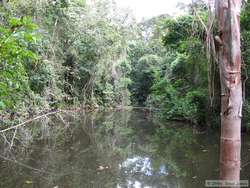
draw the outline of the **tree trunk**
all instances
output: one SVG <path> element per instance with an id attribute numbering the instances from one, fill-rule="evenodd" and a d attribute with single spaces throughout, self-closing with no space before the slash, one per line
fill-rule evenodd
<path id="1" fill-rule="evenodd" d="M 240 179 L 240 164 L 241 142 L 241 128 L 242 106 L 242 93 L 241 70 L 241 60 L 240 37 L 240 16 L 241 0 L 216 0 L 216 9 L 219 26 L 219 36 L 218 36 L 220 46 L 218 52 L 219 65 L 220 69 L 221 93 L 221 124 L 220 169 L 220 176 L 221 180 L 225 180 L 238 182 Z"/>

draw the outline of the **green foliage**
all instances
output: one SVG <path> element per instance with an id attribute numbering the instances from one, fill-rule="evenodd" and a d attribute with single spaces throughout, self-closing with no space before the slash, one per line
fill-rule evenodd
<path id="1" fill-rule="evenodd" d="M 163 40 L 165 46 L 171 45 L 169 46 L 173 48 L 178 48 L 184 43 L 182 42 L 186 42 L 187 38 L 187 36 L 190 36 L 192 27 L 193 17 L 191 16 L 183 16 L 178 18 L 177 19 L 177 20 L 171 18 L 167 19 L 166 24 L 166 33 Z"/>
<path id="2" fill-rule="evenodd" d="M 30 88 L 36 93 L 42 94 L 42 93 L 44 90 L 49 84 L 52 79 L 53 81 L 53 78 L 55 75 L 52 65 L 48 62 L 41 62 L 29 70 L 29 76 Z"/>
<path id="3" fill-rule="evenodd" d="M 207 99 L 207 67 L 206 58 L 203 45 L 202 36 L 203 31 L 196 17 L 191 15 L 178 17 L 177 19 L 169 18 L 165 21 L 163 42 L 168 52 L 166 54 L 162 59 L 163 63 L 166 67 L 161 67 L 157 79 L 152 87 L 152 92 L 148 98 L 147 102 L 150 106 L 158 108 L 162 111 L 161 115 L 163 119 L 186 120 L 195 123 L 205 123 L 206 118 L 203 114 L 207 107 L 208 100 Z"/>
<path id="4" fill-rule="evenodd" d="M 22 101 L 23 97 L 27 95 L 30 91 L 28 82 L 27 67 L 35 62 L 38 58 L 34 51 L 30 49 L 31 45 L 36 43 L 37 38 L 33 31 L 37 26 L 33 23 L 31 19 L 27 17 L 18 18 L 14 17 L 4 16 L 5 24 L 0 26 L 0 105 L 0 110 L 15 110 Z"/>
<path id="5" fill-rule="evenodd" d="M 176 75 L 179 79 L 184 78 L 185 78 L 186 74 L 187 74 L 188 58 L 186 55 L 182 54 L 178 54 L 175 60 L 171 62 L 170 67 L 171 71 L 171 75 L 176 78 Z"/>
<path id="6" fill-rule="evenodd" d="M 116 101 L 116 103 L 122 106 L 129 106 L 130 104 L 130 96 L 131 94 L 128 88 L 131 84 L 131 79 L 127 76 L 131 73 L 132 69 L 130 63 L 131 62 L 126 59 L 125 60 L 121 60 L 115 68 L 118 75 L 119 75 L 117 80 L 116 78 L 114 81 L 114 93 L 115 97 L 114 101 Z"/>
<path id="7" fill-rule="evenodd" d="M 118 10 L 111 1 L 98 1 L 90 6 L 83 1 L 77 0 L 59 0 L 55 1 L 43 0 L 38 1 L 34 0 L 7 1 L 7 7 L 1 7 L 0 24 L 0 109 L 4 114 L 24 108 L 31 113 L 65 106 L 82 104 L 88 106 L 122 107 L 130 105 L 148 106 L 160 109 L 161 115 L 164 119 L 170 119 L 187 120 L 201 125 L 207 120 L 208 100 L 208 66 L 204 46 L 205 32 L 199 19 L 206 22 L 207 18 L 206 9 L 202 1 L 195 1 L 192 7 L 188 7 L 188 14 L 175 18 L 165 15 L 158 16 L 140 23 L 136 23 L 134 18 L 126 11 Z M 250 61 L 249 50 L 250 46 L 249 29 L 249 3 L 246 3 L 241 17 L 243 58 L 245 63 L 244 70 L 247 69 Z M 244 71 L 244 79 L 250 76 Z M 200 18 L 195 15 L 193 7 Z M 249 92 L 245 94 L 248 100 Z M 246 82 L 247 89 L 250 82 Z"/>
<path id="8" fill-rule="evenodd" d="M 145 103 L 150 92 L 150 90 L 153 84 L 159 73 L 159 69 L 161 60 L 158 56 L 154 55 L 145 55 L 139 59 L 137 66 L 135 67 L 133 85 L 134 93 L 133 91 L 134 98 L 136 98 L 138 102 L 139 105 L 144 105 L 144 101 Z"/>
<path id="9" fill-rule="evenodd" d="M 9 15 L 18 15 L 21 19 L 11 18 L 4 21 L 1 27 L 1 43 L 10 35 L 8 46 L 4 47 L 10 51 L 6 52 L 1 49 L 1 59 L 5 58 L 15 63 L 18 58 L 22 61 L 6 71 L 2 75 L 6 81 L 1 81 L 1 87 L 6 87 L 1 89 L 1 108 L 7 109 L 6 105 L 16 107 L 17 94 L 21 99 L 24 94 L 35 92 L 33 97 L 42 99 L 41 109 L 54 108 L 63 105 L 80 103 L 97 106 L 99 105 L 106 106 L 130 105 L 130 94 L 128 87 L 131 83 L 129 76 L 131 69 L 130 61 L 127 57 L 128 41 L 137 35 L 136 31 L 131 29 L 135 25 L 131 18 L 127 16 L 125 12 L 119 12 L 110 19 L 110 12 L 115 8 L 111 1 L 100 1 L 93 5 L 96 11 L 92 11 L 92 7 L 88 6 L 84 1 L 75 0 L 69 1 L 62 0 L 54 1 L 43 0 L 38 2 L 35 0 L 22 1 L 11 1 L 7 3 L 8 9 L 3 10 Z M 38 41 L 33 32 L 36 26 L 25 15 L 30 15 L 39 28 L 35 31 L 37 35 L 41 36 L 42 40 Z M 34 55 L 37 54 L 42 58 L 36 63 L 31 63 L 38 58 Z M 13 85 L 12 90 L 7 90 L 7 82 Z M 34 99 L 27 99 L 31 104 L 37 105 Z M 8 74 L 12 77 L 12 83 L 8 81 Z M 12 33 L 15 28 L 17 29 L 12 38 Z M 15 74 L 14 70 L 19 70 Z M 5 99 L 3 95 L 9 97 Z M 15 55 L 18 50 L 19 54 Z M 36 107 L 32 105 L 32 109 Z"/>
<path id="10" fill-rule="evenodd" d="M 162 109 L 162 113 L 161 115 L 163 119 L 183 120 L 187 120 L 191 122 L 201 121 L 202 114 L 205 111 L 201 109 L 206 107 L 206 95 L 201 91 L 190 91 L 186 93 L 185 94 L 180 91 L 177 90 L 170 82 L 165 79 L 159 81 L 154 85 L 152 89 L 153 91 L 148 100 L 148 104 L 154 107 L 156 107 Z"/>
<path id="11" fill-rule="evenodd" d="M 138 24 L 140 31 L 140 38 L 137 38 L 137 40 L 133 40 L 129 43 L 128 54 L 132 66 L 132 70 L 130 75 L 132 82 L 131 87 L 130 85 L 131 97 L 132 103 L 136 105 L 146 105 L 147 98 L 151 92 L 151 88 L 154 83 L 155 79 L 161 75 L 161 74 L 165 74 L 165 70 L 166 66 L 162 60 L 166 52 L 161 39 L 162 35 L 162 29 L 165 19 L 169 17 L 168 15 L 163 15 L 144 21 Z"/>

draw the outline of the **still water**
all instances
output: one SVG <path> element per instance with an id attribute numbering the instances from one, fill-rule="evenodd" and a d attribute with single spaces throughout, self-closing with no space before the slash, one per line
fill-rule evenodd
<path id="1" fill-rule="evenodd" d="M 28 126 L 28 128 L 19 130 L 12 149 L 8 149 L 8 144 L 1 140 L 0 157 L 0 188 L 200 188 L 205 187 L 205 180 L 211 180 L 218 179 L 219 169 L 218 162 L 219 154 L 219 134 L 215 132 L 205 133 L 201 134 L 184 124 L 170 123 L 161 124 L 146 111 L 128 110 L 126 111 L 114 111 L 104 112 L 68 114 L 59 114 Z M 241 179 L 246 180 L 250 179 L 250 141 L 249 136 L 243 134 L 242 157 L 242 164 Z"/>

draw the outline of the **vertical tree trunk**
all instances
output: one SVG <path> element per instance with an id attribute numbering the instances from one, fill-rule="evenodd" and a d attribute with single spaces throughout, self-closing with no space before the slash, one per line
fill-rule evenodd
<path id="1" fill-rule="evenodd" d="M 220 170 L 220 176 L 221 180 L 240 181 L 240 164 L 241 142 L 241 128 L 242 106 L 242 93 L 241 70 L 241 61 L 240 38 L 240 18 L 241 0 L 216 0 L 216 9 L 219 27 L 219 35 L 218 37 L 220 45 L 218 53 L 220 71 L 221 89 L 221 123 Z"/>

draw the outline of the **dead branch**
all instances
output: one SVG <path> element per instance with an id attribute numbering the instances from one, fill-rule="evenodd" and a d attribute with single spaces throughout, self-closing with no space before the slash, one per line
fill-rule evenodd
<path id="1" fill-rule="evenodd" d="M 14 143 L 14 140 L 16 136 L 17 130 L 18 128 L 16 126 L 15 131 L 12 138 L 10 146 L 10 150 L 11 149 Z"/>
<path id="2" fill-rule="evenodd" d="M 57 118 L 61 120 L 61 122 L 66 126 L 64 127 L 69 127 L 69 123 L 65 122 L 65 121 L 61 115 L 60 114 L 56 114 L 56 116 L 59 117 Z"/>
<path id="3" fill-rule="evenodd" d="M 55 114 L 61 111 L 51 111 L 53 112 L 49 112 L 45 114 L 37 116 L 36 117 L 25 121 L 17 125 L 1 130 L 0 133 L 3 133 L 13 129 L 16 129 L 22 126 L 26 126 L 27 124 L 31 122 L 42 118 L 48 116 Z"/>
<path id="4" fill-rule="evenodd" d="M 6 137 L 4 133 L 0 135 L 4 138 L 4 142 L 8 144 L 9 146 L 10 144 L 10 143 Z"/>

